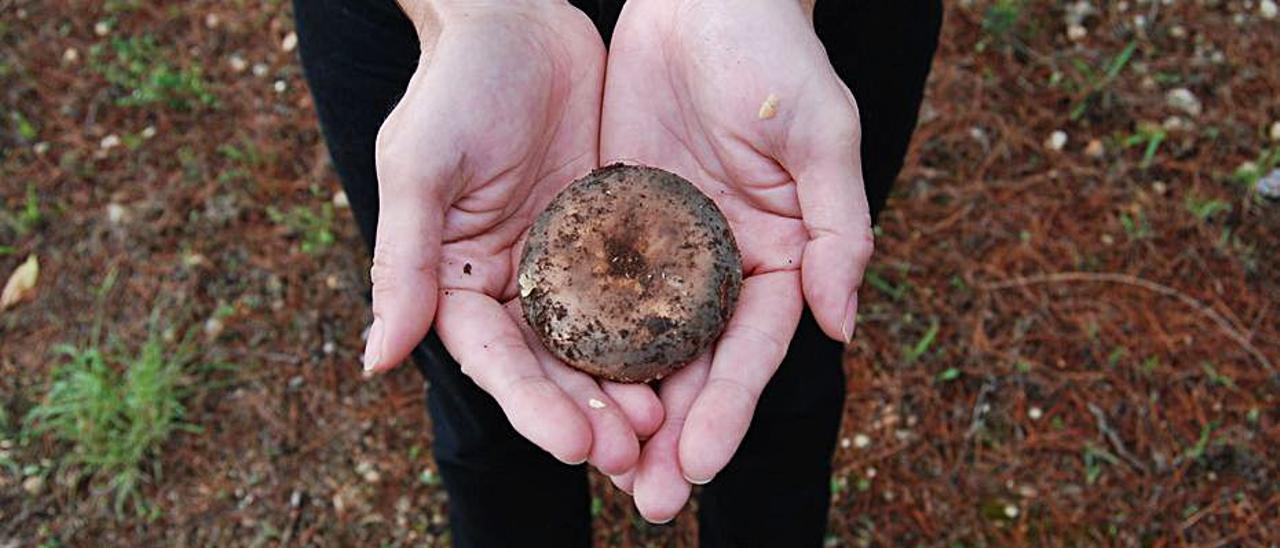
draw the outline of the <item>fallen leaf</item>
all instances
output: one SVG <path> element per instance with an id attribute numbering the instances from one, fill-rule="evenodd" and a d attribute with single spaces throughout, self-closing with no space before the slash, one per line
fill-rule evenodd
<path id="1" fill-rule="evenodd" d="M 0 310 L 5 310 L 32 295 L 38 278 L 39 268 L 37 257 L 33 254 L 13 271 L 0 294 Z"/>

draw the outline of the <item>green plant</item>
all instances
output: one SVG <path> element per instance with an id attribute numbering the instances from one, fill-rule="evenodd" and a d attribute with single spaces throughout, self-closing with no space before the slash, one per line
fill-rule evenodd
<path id="1" fill-rule="evenodd" d="M 39 197 L 34 184 L 28 184 L 25 200 L 20 210 L 13 214 L 0 209 L 0 217 L 20 235 L 27 234 L 39 226 L 44 221 L 44 216 L 41 210 Z"/>
<path id="2" fill-rule="evenodd" d="M 921 338 L 914 346 L 904 349 L 904 359 L 907 363 L 911 363 L 917 360 L 921 357 L 926 354 L 936 339 L 940 328 L 939 322 L 934 318 L 925 333 Z"/>
<path id="3" fill-rule="evenodd" d="M 158 326 L 158 318 L 154 315 L 149 336 L 134 356 L 103 350 L 96 339 L 81 347 L 62 345 L 55 350 L 64 360 L 53 372 L 50 386 L 42 401 L 26 415 L 27 436 L 47 434 L 70 447 L 60 457 L 59 465 L 71 467 L 94 483 L 114 493 L 114 509 L 120 514 L 131 500 L 139 515 L 148 515 L 147 504 L 140 498 L 139 487 L 150 476 L 159 474 L 159 463 L 149 460 L 175 432 L 200 432 L 198 427 L 185 421 L 186 410 L 183 400 L 188 391 L 187 373 L 194 360 L 193 346 L 187 341 L 168 348 Z"/>
<path id="4" fill-rule="evenodd" d="M 1023 1 L 1019 0 L 998 0 L 987 8 L 983 15 L 982 28 L 985 33 L 1000 41 L 1008 41 L 1015 31 L 1021 15 Z"/>
<path id="5" fill-rule="evenodd" d="M 320 206 L 318 212 L 308 207 L 302 206 L 295 206 L 286 213 L 272 207 L 267 207 L 267 214 L 272 221 L 285 227 L 290 234 L 299 237 L 299 250 L 309 254 L 319 253 L 334 243 L 335 237 L 332 228 L 334 215 L 332 204 L 325 203 Z"/>
<path id="6" fill-rule="evenodd" d="M 1160 146 L 1167 137 L 1167 132 L 1160 125 L 1149 123 L 1139 123 L 1137 132 L 1127 137 L 1122 143 L 1127 148 L 1139 145 L 1145 145 L 1140 166 L 1142 170 L 1150 167 Z"/>
<path id="7" fill-rule="evenodd" d="M 887 280 L 874 269 L 867 269 L 864 274 L 864 280 L 871 286 L 887 296 L 894 301 L 901 301 L 906 294 L 908 289 L 907 284 L 895 285 Z"/>
<path id="8" fill-rule="evenodd" d="M 145 35 L 126 38 L 113 37 L 108 44 L 96 44 L 90 48 L 89 67 L 101 75 L 111 84 L 125 91 L 125 95 L 116 99 L 116 104 L 123 106 L 141 106 L 160 103 L 179 110 L 191 110 L 199 106 L 211 107 L 216 105 L 216 98 L 208 89 L 199 67 L 175 67 L 167 61 L 173 54 L 157 45 L 153 36 Z"/>
<path id="9" fill-rule="evenodd" d="M 1138 46 L 1137 40 L 1133 40 L 1128 43 L 1124 49 L 1097 69 L 1079 58 L 1073 60 L 1073 65 L 1078 75 L 1075 87 L 1077 92 L 1080 96 L 1074 103 L 1069 116 L 1072 121 L 1079 121 L 1091 106 L 1097 102 L 1109 103 L 1111 99 L 1109 88 L 1132 58 Z"/>
<path id="10" fill-rule="evenodd" d="M 1132 216 L 1127 213 L 1121 213 L 1119 219 L 1125 232 L 1130 240 L 1140 240 L 1149 238 L 1153 233 L 1150 224 L 1142 211 L 1138 210 Z"/>
<path id="11" fill-rule="evenodd" d="M 1185 207 L 1190 213 L 1202 222 L 1206 222 L 1216 214 L 1224 212 L 1228 212 L 1232 209 L 1229 203 L 1219 200 L 1211 198 L 1201 198 L 1192 192 L 1187 197 L 1185 201 Z"/>

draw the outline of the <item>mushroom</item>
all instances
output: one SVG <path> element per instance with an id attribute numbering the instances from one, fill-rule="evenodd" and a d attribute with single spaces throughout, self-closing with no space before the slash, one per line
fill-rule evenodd
<path id="1" fill-rule="evenodd" d="M 620 382 L 646 382 L 659 379 L 695 359 L 720 336 L 736 304 L 742 282 L 741 258 L 727 220 L 713 202 L 686 179 L 658 168 L 616 164 L 592 172 L 561 191 L 533 224 L 524 247 L 518 277 L 520 300 L 527 322 L 549 351 L 573 367 L 602 378 Z"/>

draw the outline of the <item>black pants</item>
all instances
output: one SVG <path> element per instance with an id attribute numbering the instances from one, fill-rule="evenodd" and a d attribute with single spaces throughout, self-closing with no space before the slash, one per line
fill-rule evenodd
<path id="1" fill-rule="evenodd" d="M 700 491 L 700 540 L 706 546 L 819 546 L 828 520 L 831 463 L 845 395 L 841 345 L 825 337 L 807 310 L 778 372 L 765 389 L 745 440 L 725 470 Z M 448 494 L 452 536 L 458 546 L 581 546 L 590 544 L 589 497 L 585 467 L 563 465 L 513 431 L 495 401 L 467 378 L 433 333 L 413 352 L 414 361 L 429 381 L 427 403 L 434 423 L 434 453 Z M 413 28 L 391 0 L 295 0 L 294 5 L 304 66 L 330 152 L 368 249 L 372 249 L 378 213 L 374 144 L 378 128 L 403 93 L 420 53 Z M 839 75 L 851 89 L 861 110 L 863 170 L 873 215 L 881 209 L 900 167 L 912 132 L 941 24 L 941 0 L 818 0 L 814 24 Z M 594 19 L 607 43 L 623 0 L 576 0 L 575 4 Z"/>

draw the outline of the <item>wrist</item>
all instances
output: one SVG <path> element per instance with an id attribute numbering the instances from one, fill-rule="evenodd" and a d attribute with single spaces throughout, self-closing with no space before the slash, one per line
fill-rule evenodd
<path id="1" fill-rule="evenodd" d="M 422 43 L 432 42 L 445 25 L 471 16 L 489 14 L 519 13 L 526 14 L 544 9 L 562 7 L 567 4 L 565 0 L 396 0 L 403 12 L 413 24 Z"/>

